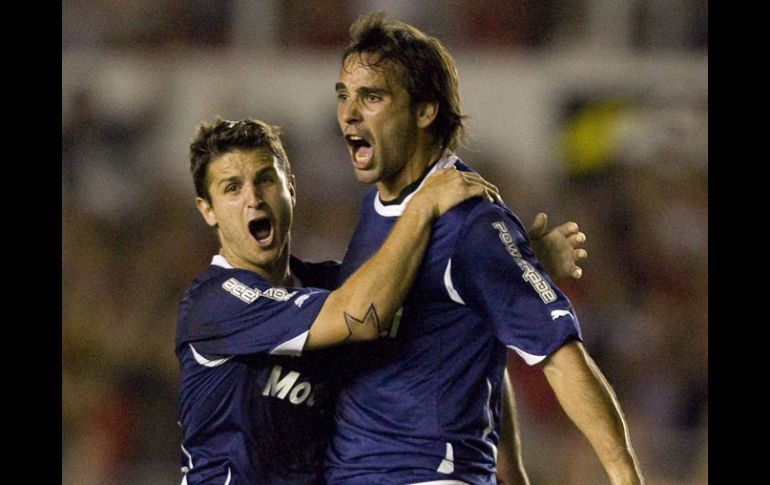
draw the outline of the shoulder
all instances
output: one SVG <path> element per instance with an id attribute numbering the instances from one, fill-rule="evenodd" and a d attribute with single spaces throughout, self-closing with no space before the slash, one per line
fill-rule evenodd
<path id="1" fill-rule="evenodd" d="M 274 288 L 256 273 L 241 269 L 223 268 L 212 264 L 208 269 L 196 277 L 182 299 L 181 310 L 181 315 L 218 315 L 221 319 L 234 312 L 240 312 L 244 305 L 256 302 L 260 296 L 269 292 L 271 296 L 275 293 L 284 293 L 290 297 L 293 293 L 283 288 Z"/>
<path id="2" fill-rule="evenodd" d="M 464 202 L 455 207 L 442 216 L 446 223 L 455 226 L 459 235 L 488 231 L 502 225 L 516 233 L 527 234 L 520 220 L 507 206 L 496 203 L 492 203 L 479 197 Z"/>
<path id="3" fill-rule="evenodd" d="M 212 293 L 214 288 L 227 276 L 229 270 L 212 264 L 204 271 L 195 277 L 183 296 L 183 304 L 199 300 Z"/>
<path id="4" fill-rule="evenodd" d="M 272 286 L 257 274 L 243 269 L 210 268 L 194 281 L 180 304 L 177 331 L 177 345 L 190 341 L 198 342 L 202 351 L 215 355 L 251 354 L 268 351 L 306 331 L 312 323 L 328 295 L 328 291 L 312 288 L 292 288 Z"/>
<path id="5" fill-rule="evenodd" d="M 480 198 L 476 198 L 466 202 L 447 212 L 447 221 L 453 228 L 454 236 L 453 257 L 459 260 L 466 259 L 477 262 L 482 261 L 496 261 L 505 260 L 510 252 L 516 248 L 529 246 L 529 240 L 526 230 L 518 217 L 506 206 L 489 202 Z"/>
<path id="6" fill-rule="evenodd" d="M 460 204 L 445 214 L 455 224 L 461 224 L 461 229 L 465 230 L 475 227 L 482 227 L 495 221 L 502 221 L 509 222 L 515 225 L 518 231 L 526 232 L 518 216 L 505 204 L 492 203 L 484 199 L 477 197 L 464 202 Z M 456 157 L 453 166 L 459 171 L 478 173 L 475 169 Z"/>
<path id="7" fill-rule="evenodd" d="M 197 300 L 202 299 L 221 298 L 226 295 L 231 294 L 233 289 L 238 286 L 255 287 L 263 287 L 269 285 L 257 274 L 250 271 L 237 269 L 223 268 L 212 264 L 208 269 L 195 278 L 186 294 L 192 299 Z"/>

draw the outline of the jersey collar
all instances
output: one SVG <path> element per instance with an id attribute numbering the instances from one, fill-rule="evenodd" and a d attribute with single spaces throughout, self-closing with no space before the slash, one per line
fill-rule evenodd
<path id="1" fill-rule="evenodd" d="M 425 181 L 429 177 L 437 170 L 452 167 L 459 159 L 455 154 L 447 154 L 436 163 L 421 183 L 398 204 L 386 205 L 381 202 L 379 191 L 375 194 L 374 201 L 374 210 L 380 215 L 386 217 L 398 217 L 402 215 L 405 208 L 408 203 L 417 191 L 424 185 Z"/>
<path id="2" fill-rule="evenodd" d="M 232 265 L 227 261 L 225 257 L 219 254 L 213 256 L 211 264 L 214 265 L 222 267 L 228 269 L 234 269 Z"/>
<path id="3" fill-rule="evenodd" d="M 213 256 L 211 264 L 217 266 L 227 269 L 235 269 L 226 259 L 223 255 L 218 254 Z M 292 287 L 304 288 L 305 286 L 298 276 L 292 272 L 292 275 L 294 283 Z"/>

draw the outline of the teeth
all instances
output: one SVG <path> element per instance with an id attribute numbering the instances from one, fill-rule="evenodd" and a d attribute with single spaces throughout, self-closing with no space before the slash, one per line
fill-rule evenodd
<path id="1" fill-rule="evenodd" d="M 355 141 L 359 141 L 364 140 L 360 137 L 355 135 L 350 135 L 349 138 L 350 140 Z"/>

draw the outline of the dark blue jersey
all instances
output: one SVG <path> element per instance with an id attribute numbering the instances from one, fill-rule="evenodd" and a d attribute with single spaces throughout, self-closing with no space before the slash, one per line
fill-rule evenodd
<path id="1" fill-rule="evenodd" d="M 454 207 L 434 223 L 429 245 L 412 288 L 404 302 L 401 317 L 393 326 L 389 338 L 357 346 L 341 370 L 345 370 L 335 414 L 336 431 L 327 455 L 326 479 L 331 483 L 360 484 L 400 484 L 453 480 L 476 484 L 494 484 L 501 405 L 501 388 L 508 347 L 513 349 L 531 365 L 540 361 L 571 339 L 581 339 L 579 325 L 570 302 L 545 273 L 531 252 L 524 227 L 510 209 L 476 198 Z M 365 262 L 380 246 L 410 198 L 406 197 L 399 205 L 383 205 L 374 189 L 366 196 L 356 231 L 346 253 L 340 275 L 341 282 Z M 471 170 L 455 157 L 441 160 L 437 166 Z"/>
<path id="2" fill-rule="evenodd" d="M 327 298 L 328 291 L 312 288 L 278 288 L 271 285 L 254 272 L 232 268 L 222 256 L 215 256 L 211 266 L 194 280 L 181 301 L 175 349 L 180 363 L 180 421 L 183 432 L 182 463 L 186 484 L 322 484 L 323 457 L 331 426 L 329 390 L 326 384 L 327 371 L 322 362 L 328 358 L 323 351 L 302 351 L 309 329 Z"/>

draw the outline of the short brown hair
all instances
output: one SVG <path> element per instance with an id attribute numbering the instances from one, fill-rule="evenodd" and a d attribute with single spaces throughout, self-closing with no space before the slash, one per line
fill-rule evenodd
<path id="1" fill-rule="evenodd" d="M 260 120 L 248 119 L 237 121 L 230 121 L 218 118 L 213 124 L 203 123 L 199 126 L 197 133 L 190 146 L 191 164 L 191 170 L 196 192 L 199 197 L 210 200 L 206 184 L 207 170 L 213 157 L 236 150 L 248 150 L 266 147 L 279 161 L 279 165 L 288 178 L 291 174 L 291 168 L 280 136 L 281 132 L 279 127 L 270 125 Z"/>
<path id="2" fill-rule="evenodd" d="M 387 61 L 394 61 L 403 66 L 402 82 L 410 97 L 411 106 L 426 102 L 438 102 L 438 115 L 429 128 L 443 149 L 454 150 L 461 140 L 464 132 L 463 121 L 465 117 L 461 113 L 458 85 L 458 76 L 455 61 L 439 40 L 424 33 L 412 25 L 396 20 L 386 20 L 384 13 L 371 13 L 359 17 L 350 27 L 350 42 L 343 53 L 343 67 L 349 55 L 365 53 L 377 54 L 378 58 L 371 67 L 375 67 Z"/>

